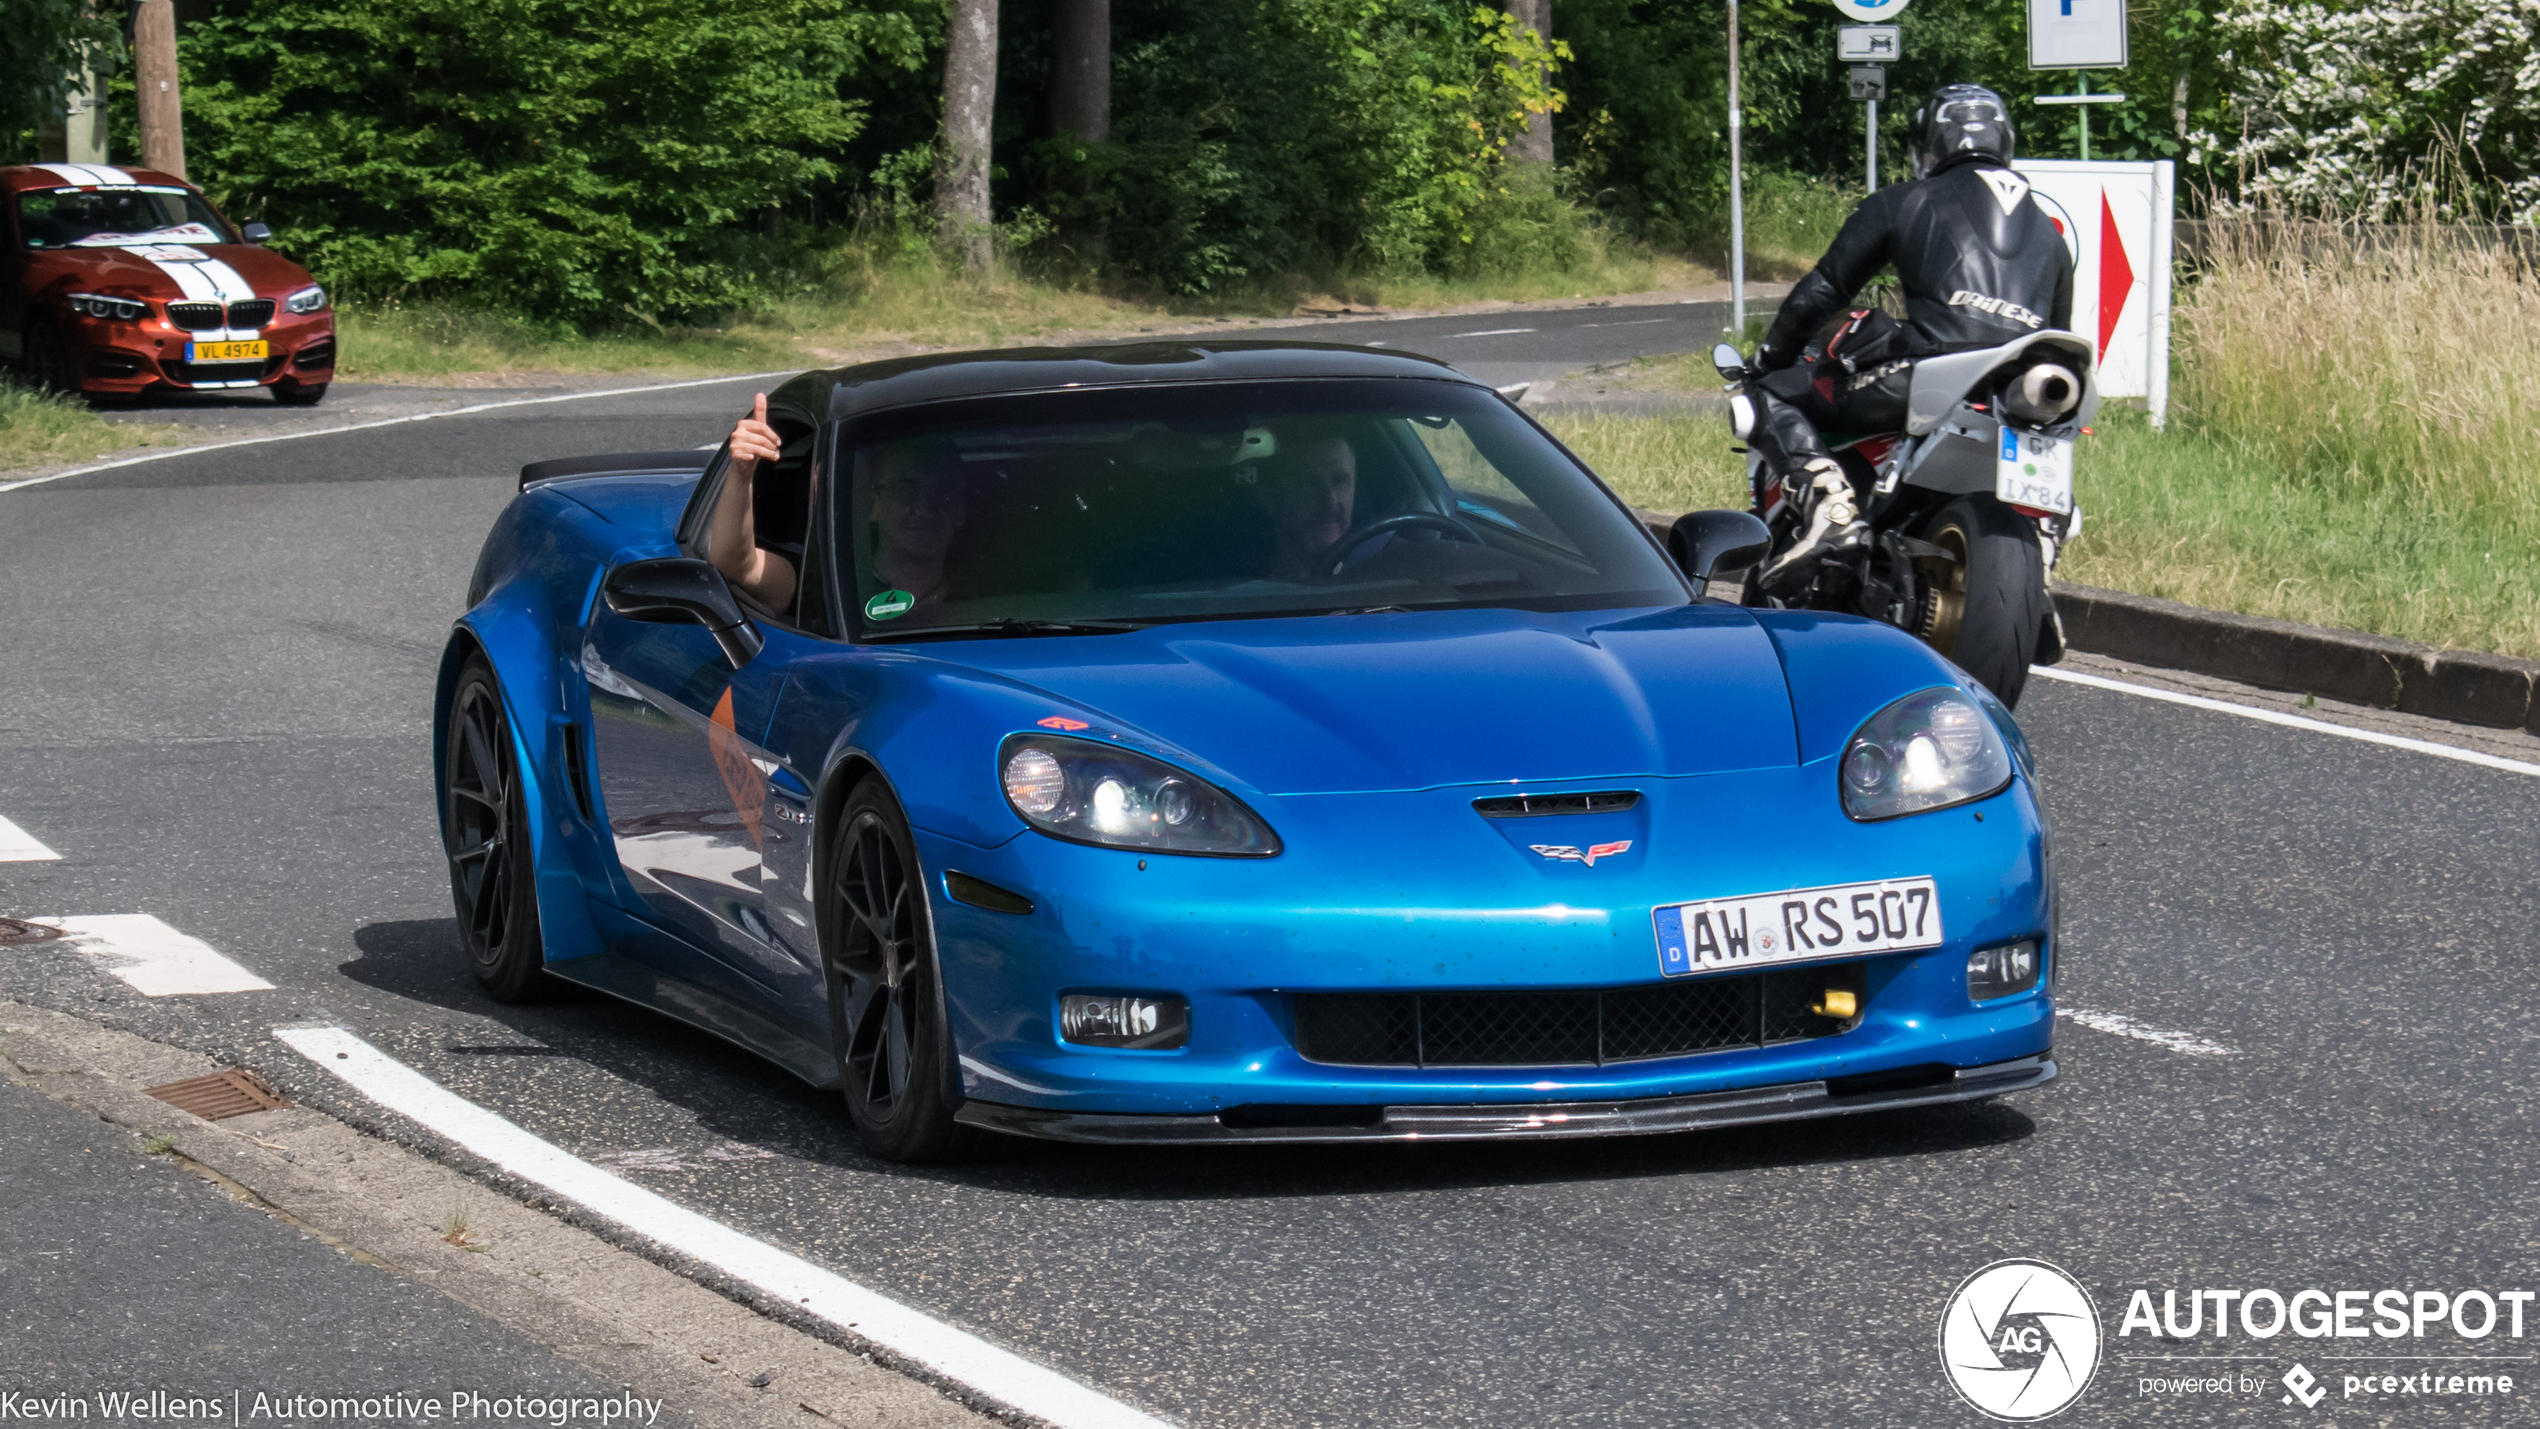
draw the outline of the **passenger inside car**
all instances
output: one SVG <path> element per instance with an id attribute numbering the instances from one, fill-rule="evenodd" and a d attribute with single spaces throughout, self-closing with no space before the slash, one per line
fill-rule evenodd
<path id="1" fill-rule="evenodd" d="M 924 609 L 944 599 L 949 586 L 946 556 L 968 519 L 968 478 L 959 452 L 948 438 L 938 435 L 892 440 L 858 451 L 859 464 L 870 463 L 862 474 L 870 497 L 871 530 L 866 548 L 872 553 L 871 570 L 887 591 L 904 592 L 912 602 L 901 609 Z"/>

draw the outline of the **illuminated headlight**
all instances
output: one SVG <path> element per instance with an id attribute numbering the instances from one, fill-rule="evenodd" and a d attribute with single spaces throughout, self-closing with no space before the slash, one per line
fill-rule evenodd
<path id="1" fill-rule="evenodd" d="M 1923 691 L 1891 704 L 1867 721 L 1847 743 L 1838 774 L 1844 808 L 1855 820 L 1878 820 L 1966 803 L 1999 792 L 2012 778 L 2013 762 L 1995 722 L 1962 691 L 1946 688 Z"/>
<path id="2" fill-rule="evenodd" d="M 1188 773 L 1141 754 L 1094 741 L 1022 734 L 1006 741 L 1000 761 L 1001 784 L 1011 807 L 1034 829 L 1061 839 L 1139 851 L 1264 858 L 1280 851 L 1279 841 L 1267 825 L 1234 797 Z"/>
<path id="3" fill-rule="evenodd" d="M 2037 986 L 2041 969 L 2040 944 L 2031 939 L 2006 945 L 1976 950 L 1969 955 L 1967 966 L 1967 988 L 1970 999 L 1979 1002 L 2028 991 Z"/>
<path id="4" fill-rule="evenodd" d="M 135 321 L 146 315 L 148 310 L 146 304 L 137 300 L 90 294 L 71 294 L 66 303 L 75 312 L 96 318 L 123 321 Z"/>
<path id="5" fill-rule="evenodd" d="M 285 301 L 284 305 L 289 312 L 297 314 L 307 314 L 322 311 L 328 306 L 328 296 L 321 286 L 311 286 L 291 294 Z"/>
<path id="6" fill-rule="evenodd" d="M 1070 994 L 1060 999 L 1060 1035 L 1064 1041 L 1086 1045 L 1163 1051 L 1185 1045 L 1190 1037 L 1188 1004 L 1180 997 L 1122 996 Z"/>

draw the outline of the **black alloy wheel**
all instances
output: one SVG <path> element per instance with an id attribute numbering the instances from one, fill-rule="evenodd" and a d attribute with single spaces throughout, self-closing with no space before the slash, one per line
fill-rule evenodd
<path id="1" fill-rule="evenodd" d="M 39 318 L 24 329 L 19 367 L 26 385 L 39 391 L 65 395 L 75 394 L 78 390 L 77 378 L 71 367 L 70 357 L 58 329 L 51 321 Z"/>
<path id="2" fill-rule="evenodd" d="M 953 1058 L 932 944 L 923 879 L 906 821 L 881 778 L 868 776 L 849 794 L 830 847 L 822 922 L 832 1033 L 850 1119 L 867 1149 L 883 1159 L 905 1163 L 936 1162 L 968 1155 L 982 1145 L 984 1135 L 953 1120 L 960 1101 L 953 1079 Z"/>
<path id="3" fill-rule="evenodd" d="M 485 993 L 503 1002 L 530 1001 L 548 988 L 543 969 L 543 947 L 535 895 L 535 867 L 520 768 L 497 680 L 481 653 L 470 658 L 454 689 L 444 741 L 445 763 L 442 821 L 458 925 L 473 976 Z"/>
<path id="4" fill-rule="evenodd" d="M 1930 518 L 1919 536 L 1947 553 L 1947 558 L 1919 562 L 1928 592 L 1917 634 L 1993 692 L 2006 706 L 2017 706 L 2048 615 L 2043 553 L 2035 523 L 1992 497 L 1971 494 L 1949 502 Z"/>

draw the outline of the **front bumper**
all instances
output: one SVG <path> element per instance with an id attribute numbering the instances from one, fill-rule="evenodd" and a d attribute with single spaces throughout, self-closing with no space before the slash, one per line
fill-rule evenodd
<path id="1" fill-rule="evenodd" d="M 136 394 L 152 390 L 234 390 L 276 385 L 319 386 L 331 382 L 337 353 L 333 309 L 302 315 L 279 312 L 264 328 L 233 333 L 226 330 L 193 332 L 175 326 L 159 311 L 133 322 L 64 314 L 62 330 L 72 371 L 82 392 L 94 395 Z M 183 359 L 188 341 L 215 341 L 233 337 L 262 339 L 269 345 L 266 359 L 241 363 L 189 364 Z"/>
<path id="2" fill-rule="evenodd" d="M 2045 1085 L 2059 1074 L 2050 1052 L 1965 1069 L 1931 1068 L 1927 1073 L 1792 1083 L 1719 1092 L 1618 1101 L 1558 1102 L 1506 1105 L 1238 1106 L 1213 1115 L 1148 1115 L 1066 1112 L 978 1101 L 965 1102 L 956 1120 L 982 1129 L 1042 1139 L 1111 1145 L 1320 1143 L 1536 1139 L 1657 1134 L 1982 1100 Z"/>

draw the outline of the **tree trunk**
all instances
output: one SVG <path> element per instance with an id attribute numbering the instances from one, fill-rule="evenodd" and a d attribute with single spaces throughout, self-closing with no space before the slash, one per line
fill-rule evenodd
<path id="1" fill-rule="evenodd" d="M 936 173 L 935 209 L 942 241 L 960 254 L 967 272 L 985 275 L 992 263 L 992 243 L 989 175 L 998 43 L 998 0 L 952 0 L 944 69 L 944 119 Z"/>
<path id="2" fill-rule="evenodd" d="M 1549 165 L 1554 158 L 1551 114 L 1546 111 L 1529 115 L 1526 130 L 1512 137 L 1507 156 L 1513 161 Z M 1551 0 L 1503 0 L 1503 8 L 1516 22 L 1520 31 L 1533 30 L 1547 42 L 1551 39 Z"/>
<path id="3" fill-rule="evenodd" d="M 1110 131 L 1110 0 L 1052 0 L 1053 40 L 1050 77 L 1052 126 L 1056 133 L 1087 141 L 1103 141 Z"/>
<path id="4" fill-rule="evenodd" d="M 134 74 L 143 167 L 185 178 L 186 169 L 177 63 L 175 19 L 172 0 L 142 0 L 135 8 L 133 36 Z"/>

